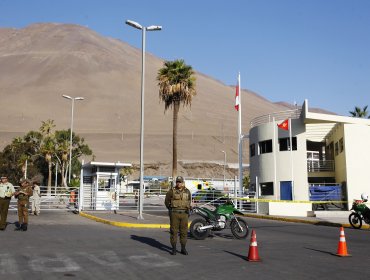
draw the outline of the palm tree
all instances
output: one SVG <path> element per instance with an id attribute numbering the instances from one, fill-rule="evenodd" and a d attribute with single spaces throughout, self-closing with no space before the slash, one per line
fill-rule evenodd
<path id="1" fill-rule="evenodd" d="M 157 77 L 159 88 L 159 99 L 165 103 L 165 111 L 172 107 L 173 107 L 173 162 L 172 177 L 175 178 L 177 174 L 177 130 L 178 114 L 181 102 L 185 106 L 191 106 L 192 98 L 196 95 L 195 84 L 195 74 L 191 66 L 185 64 L 184 60 L 177 60 L 173 61 L 168 61 L 164 62 L 164 67 L 159 70 Z"/>
<path id="2" fill-rule="evenodd" d="M 53 138 L 49 136 L 50 137 L 46 137 L 43 141 L 43 144 L 41 150 L 42 154 L 44 155 L 45 159 L 48 164 L 48 177 L 47 192 L 48 194 L 51 193 L 51 188 L 52 168 L 52 154 L 54 153 L 55 149 L 55 143 Z"/>
<path id="3" fill-rule="evenodd" d="M 370 116 L 368 116 L 368 112 L 367 110 L 368 106 L 367 105 L 362 108 L 364 109 L 362 109 L 359 107 L 355 106 L 355 110 L 353 111 L 349 111 L 349 113 L 350 113 L 352 117 L 365 118 L 370 118 Z"/>
<path id="4" fill-rule="evenodd" d="M 62 130 L 64 131 L 56 131 L 55 138 L 55 149 L 53 154 L 54 156 L 57 160 L 61 168 L 62 184 L 63 186 L 67 188 L 67 183 L 66 178 L 67 180 L 68 162 L 69 149 L 70 141 L 69 143 L 70 132 L 66 130 Z"/>
<path id="5" fill-rule="evenodd" d="M 42 124 L 40 128 L 40 132 L 45 136 L 49 137 L 53 135 L 53 129 L 54 129 L 56 125 L 54 124 L 54 120 L 49 119 L 46 121 L 42 121 Z"/>
<path id="6" fill-rule="evenodd" d="M 46 161 L 48 164 L 48 181 L 47 190 L 48 194 L 51 193 L 51 188 L 52 166 L 52 156 L 55 150 L 55 139 L 53 130 L 55 127 L 54 120 L 49 119 L 46 121 L 42 121 L 42 125 L 39 129 L 43 136 L 43 140 L 41 148 L 41 150 L 44 156 Z"/>

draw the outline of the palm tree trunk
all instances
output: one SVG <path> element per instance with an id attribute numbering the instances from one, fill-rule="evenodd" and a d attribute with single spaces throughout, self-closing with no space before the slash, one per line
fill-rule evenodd
<path id="1" fill-rule="evenodd" d="M 173 117 L 173 165 L 172 174 L 173 180 L 174 182 L 176 175 L 177 177 L 177 129 L 178 115 L 180 103 L 178 100 L 175 100 L 174 102 Z"/>
<path id="2" fill-rule="evenodd" d="M 51 185 L 52 169 L 52 164 L 51 159 L 48 163 L 48 180 L 47 193 L 48 195 L 51 194 Z"/>
<path id="3" fill-rule="evenodd" d="M 62 180 L 62 186 L 66 188 L 67 188 L 67 184 L 66 180 L 67 176 L 66 176 L 68 168 L 67 170 L 66 167 L 66 166 L 64 162 L 63 161 L 61 170 Z"/>

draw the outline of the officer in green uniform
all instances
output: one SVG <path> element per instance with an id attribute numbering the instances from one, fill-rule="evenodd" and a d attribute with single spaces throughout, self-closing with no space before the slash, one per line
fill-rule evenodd
<path id="1" fill-rule="evenodd" d="M 5 230 L 7 225 L 7 218 L 10 201 L 15 191 L 14 187 L 8 180 L 6 176 L 2 176 L 1 178 L 0 189 L 0 230 Z"/>
<path id="2" fill-rule="evenodd" d="M 176 248 L 178 232 L 180 232 L 181 253 L 185 255 L 189 255 L 186 249 L 187 236 L 188 232 L 188 219 L 189 211 L 191 208 L 191 193 L 185 186 L 183 177 L 179 176 L 176 179 L 176 186 L 168 191 L 166 195 L 165 201 L 165 205 L 169 211 L 170 219 L 170 242 L 172 246 L 172 250 L 171 254 L 176 256 Z"/>
<path id="3" fill-rule="evenodd" d="M 17 190 L 14 195 L 18 200 L 18 210 L 19 224 L 15 230 L 20 231 L 27 231 L 28 223 L 28 215 L 29 199 L 31 195 L 32 197 L 33 191 L 31 185 L 31 181 L 27 179 L 21 179 L 20 182 L 20 186 Z"/>

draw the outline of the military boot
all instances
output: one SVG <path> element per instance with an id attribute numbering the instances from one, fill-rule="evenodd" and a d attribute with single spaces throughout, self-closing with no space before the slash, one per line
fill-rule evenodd
<path id="1" fill-rule="evenodd" d="M 188 253 L 185 247 L 185 245 L 181 245 L 181 254 L 186 255 L 188 255 Z"/>
<path id="2" fill-rule="evenodd" d="M 22 229 L 22 224 L 16 223 L 15 226 L 16 226 L 15 231 L 21 231 Z"/>
<path id="3" fill-rule="evenodd" d="M 27 231 L 27 225 L 25 222 L 23 225 L 22 223 L 21 230 L 23 231 Z"/>
<path id="4" fill-rule="evenodd" d="M 172 246 L 171 256 L 172 255 L 176 255 L 177 251 L 176 246 Z"/>

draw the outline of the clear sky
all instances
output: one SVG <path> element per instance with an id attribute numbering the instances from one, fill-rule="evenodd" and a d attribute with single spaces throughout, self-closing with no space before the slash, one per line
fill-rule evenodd
<path id="1" fill-rule="evenodd" d="M 123 23 L 129 18 L 145 26 L 154 25 L 163 25 L 163 31 L 147 32 L 146 50 L 154 55 L 167 60 L 182 58 L 196 70 L 214 78 L 228 85 L 236 85 L 237 72 L 241 72 L 241 86 L 251 90 L 274 102 L 279 101 L 302 104 L 308 98 L 310 107 L 319 107 L 345 116 L 356 106 L 370 105 L 370 0 L 190 0 L 182 1 L 172 0 L 142 1 L 114 0 L 0 0 L 0 27 L 10 27 L 21 28 L 33 23 L 45 22 L 70 23 L 86 26 L 103 35 L 119 39 L 141 49 L 141 32 Z"/>

